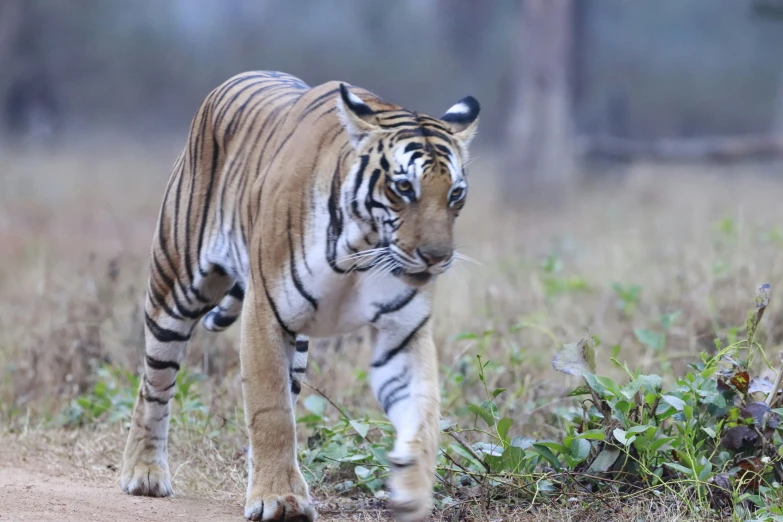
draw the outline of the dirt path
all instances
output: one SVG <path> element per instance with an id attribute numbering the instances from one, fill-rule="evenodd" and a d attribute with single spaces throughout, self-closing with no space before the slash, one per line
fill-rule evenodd
<path id="1" fill-rule="evenodd" d="M 47 473 L 15 466 L 7 467 L 3 465 L 0 469 L 0 522 L 16 521 L 131 522 L 145 522 L 175 520 L 197 520 L 201 522 L 243 522 L 242 506 L 230 501 L 209 500 L 186 494 L 164 499 L 135 497 L 124 494 L 116 487 L 85 482 L 76 477 L 54 476 Z M 320 515 L 318 520 L 330 522 L 353 521 L 383 521 L 388 519 L 378 514 L 363 513 L 348 517 L 329 515 Z"/>
<path id="2" fill-rule="evenodd" d="M 240 506 L 199 499 L 185 495 L 170 499 L 156 499 L 133 497 L 123 494 L 118 488 L 84 483 L 74 478 L 54 476 L 44 473 L 18 467 L 3 467 L 0 471 L 0 521 L 76 521 L 80 522 L 95 521 L 134 521 L 138 522 L 187 519 L 214 522 L 230 521 L 237 522 L 243 520 Z"/>
<path id="3" fill-rule="evenodd" d="M 179 487 L 175 497 L 163 499 L 131 496 L 122 493 L 119 487 L 119 475 L 114 463 L 119 461 L 117 434 L 105 436 L 94 432 L 79 433 L 65 432 L 50 433 L 34 432 L 24 436 L 4 434 L 0 431 L 0 522 L 19 521 L 120 522 L 128 521 L 137 522 L 177 520 L 198 520 L 202 522 L 244 522 L 242 502 L 243 494 L 239 491 L 215 492 L 207 496 Z M 327 506 L 317 506 L 321 512 L 318 520 L 329 522 L 385 522 L 390 519 L 377 510 L 346 514 L 329 514 Z"/>

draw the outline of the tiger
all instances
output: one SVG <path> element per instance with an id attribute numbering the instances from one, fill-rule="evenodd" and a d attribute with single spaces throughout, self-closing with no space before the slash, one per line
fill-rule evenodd
<path id="1" fill-rule="evenodd" d="M 439 439 L 440 404 L 437 359 L 431 319 L 435 280 L 455 263 L 454 224 L 466 201 L 468 146 L 477 129 L 480 106 L 474 96 L 464 97 L 438 119 L 388 103 L 366 89 L 334 81 L 311 87 L 300 79 L 282 72 L 258 71 L 234 75 L 207 95 L 191 122 L 186 144 L 173 166 L 154 231 L 144 306 L 145 342 L 144 367 L 123 456 L 120 487 L 127 494 L 160 497 L 173 495 L 168 460 L 170 404 L 186 347 L 199 322 L 209 331 L 225 330 L 240 317 L 240 373 L 249 443 L 245 519 L 315 521 L 317 513 L 298 462 L 294 410 L 306 369 L 310 338 L 336 336 L 369 326 L 374 344 L 369 372 L 372 392 L 393 426 L 396 435 L 390 453 L 389 504 L 397 521 L 419 521 L 430 513 Z"/>

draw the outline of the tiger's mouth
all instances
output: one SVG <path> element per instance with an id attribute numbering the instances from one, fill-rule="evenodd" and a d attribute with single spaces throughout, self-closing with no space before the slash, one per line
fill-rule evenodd
<path id="1" fill-rule="evenodd" d="M 441 265 L 435 265 L 429 266 L 412 256 L 392 245 L 386 244 L 384 250 L 383 255 L 379 256 L 380 259 L 375 259 L 375 264 L 379 266 L 386 265 L 386 269 L 392 275 L 401 279 L 411 286 L 418 287 L 425 285 L 442 273 L 451 265 L 450 260 L 445 266 Z"/>
<path id="2" fill-rule="evenodd" d="M 423 272 L 411 273 L 406 273 L 404 277 L 411 283 L 415 286 L 421 286 L 427 283 L 433 279 L 436 276 L 428 271 Z"/>
<path id="3" fill-rule="evenodd" d="M 404 280 L 413 286 L 421 286 L 432 280 L 436 274 L 431 273 L 429 270 L 411 271 L 406 270 L 403 266 L 397 266 L 392 272 L 393 275 Z"/>

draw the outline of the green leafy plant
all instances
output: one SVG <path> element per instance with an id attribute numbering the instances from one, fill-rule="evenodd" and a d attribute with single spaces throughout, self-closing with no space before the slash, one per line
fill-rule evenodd
<path id="1" fill-rule="evenodd" d="M 90 392 L 75 399 L 61 412 L 56 421 L 60 425 L 71 427 L 81 426 L 97 422 L 104 419 L 111 423 L 130 420 L 134 405 L 137 390 L 140 383 L 140 377 L 132 372 L 108 365 L 103 365 L 95 370 L 96 379 Z"/>
<path id="2" fill-rule="evenodd" d="M 639 373 L 614 360 L 627 373 L 626 383 L 595 374 L 595 340 L 589 334 L 579 342 L 566 346 L 552 359 L 554 368 L 566 374 L 582 376 L 584 383 L 568 395 L 582 398 L 581 407 L 564 413 L 564 435 L 557 440 L 536 440 L 513 436 L 513 419 L 501 415 L 502 407 L 497 402 L 505 390 L 486 388 L 485 370 L 488 363 L 478 358 L 478 376 L 485 389 L 486 400 L 468 405 L 475 417 L 473 427 L 448 426 L 446 432 L 454 440 L 444 452 L 447 461 L 442 469 L 457 480 L 451 484 L 478 484 L 484 488 L 483 502 L 512 491 L 529 499 L 560 494 L 585 495 L 585 491 L 610 490 L 618 497 L 659 492 L 677 495 L 700 512 L 729 513 L 733 516 L 760 515 L 776 518 L 783 481 L 783 441 L 779 390 L 780 380 L 774 385 L 763 385 L 749 377 L 748 365 L 754 354 L 764 351 L 753 338 L 769 299 L 769 285 L 761 285 L 755 308 L 748 315 L 745 338 L 689 365 L 689 371 L 667 390 L 660 376 Z M 665 335 L 676 319 L 677 313 L 662 316 L 659 336 L 637 332 L 639 340 L 660 353 L 665 348 Z M 481 440 L 470 443 L 467 435 L 478 436 Z M 767 401 L 758 401 L 758 395 L 764 395 Z"/>

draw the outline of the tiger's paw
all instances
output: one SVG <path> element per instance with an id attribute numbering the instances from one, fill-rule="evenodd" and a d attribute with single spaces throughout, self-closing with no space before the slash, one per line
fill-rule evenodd
<path id="1" fill-rule="evenodd" d="M 131 467 L 123 467 L 121 483 L 122 490 L 129 495 L 159 497 L 165 497 L 173 495 L 169 471 L 167 466 L 162 466 L 155 464 L 139 463 Z"/>
<path id="2" fill-rule="evenodd" d="M 254 521 L 282 521 L 313 522 L 318 518 L 315 510 L 307 497 L 291 494 L 286 495 L 266 495 L 249 498 L 246 504 L 244 515 L 246 519 Z"/>
<path id="3" fill-rule="evenodd" d="M 409 456 L 405 456 L 392 452 L 389 456 L 392 466 L 392 471 L 390 483 L 391 494 L 390 499 L 390 506 L 394 514 L 395 520 L 399 522 L 418 522 L 423 520 L 431 513 L 431 502 L 433 482 L 424 466 Z"/>

